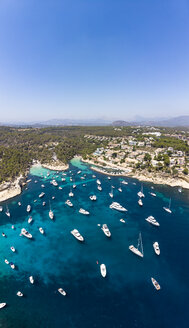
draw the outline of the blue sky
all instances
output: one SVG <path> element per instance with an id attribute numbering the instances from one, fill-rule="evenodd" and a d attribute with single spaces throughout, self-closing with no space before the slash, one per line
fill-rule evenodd
<path id="1" fill-rule="evenodd" d="M 131 119 L 136 115 L 147 117 L 160 116 L 171 116 L 189 114 L 189 0 L 66 0 L 43 0 L 37 1 L 27 0 L 0 0 L 0 108 L 1 116 L 0 121 L 15 120 L 44 120 L 52 118 L 94 118 L 103 117 L 110 118 Z"/>

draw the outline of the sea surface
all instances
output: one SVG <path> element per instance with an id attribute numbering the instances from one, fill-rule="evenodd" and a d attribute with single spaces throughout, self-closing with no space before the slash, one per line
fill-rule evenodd
<path id="1" fill-rule="evenodd" d="M 189 191 L 185 190 L 179 193 L 177 188 L 143 183 L 144 194 L 143 207 L 139 207 L 137 193 L 141 188 L 141 182 L 130 178 L 125 178 L 129 185 L 121 184 L 122 177 L 112 177 L 109 181 L 106 175 L 92 171 L 88 165 L 82 163 L 77 159 L 73 159 L 64 177 L 61 172 L 57 173 L 53 171 L 47 176 L 48 170 L 40 167 L 32 167 L 29 177 L 31 181 L 19 196 L 15 198 L 2 203 L 4 209 L 0 216 L 0 302 L 6 302 L 8 306 L 0 310 L 0 328 L 68 328 L 72 327 L 83 328 L 116 328 L 120 327 L 131 328 L 137 327 L 144 328 L 176 327 L 181 328 L 189 328 Z M 140 258 L 129 251 L 128 247 L 133 243 L 136 247 L 139 234 L 141 231 L 144 250 L 144 258 Z M 108 208 L 112 201 L 109 195 L 112 184 L 114 188 L 114 200 L 127 208 L 128 212 L 122 213 Z M 77 241 L 69 232 L 76 227 L 85 239 L 84 244 Z M 152 214 L 160 224 L 160 227 L 155 227 L 146 222 L 145 218 Z M 107 238 L 98 224 L 107 224 L 112 234 L 111 238 Z M 26 228 L 33 236 L 33 241 L 20 236 L 21 228 Z M 159 257 L 154 253 L 152 244 L 155 240 L 159 242 L 161 253 Z M 107 275 L 104 279 L 100 273 L 100 263 L 105 263 L 107 270 Z M 161 286 L 161 290 L 157 292 L 150 281 L 153 276 Z M 172 214 L 165 212 L 162 206 L 167 206 L 171 197 Z M 56 218 L 52 222 L 48 215 L 49 207 L 49 201 Z M 13 270 L 4 261 L 6 259 L 15 263 L 17 269 Z M 74 183 L 78 186 L 73 191 L 75 196 L 70 199 L 68 195 Z M 89 216 L 82 215 L 78 211 L 82 207 L 90 212 Z M 75 205 L 71 208 L 64 204 L 68 197 Z M 63 296 L 56 290 L 61 287 L 67 292 L 67 297 Z M 49 183 L 54 177 L 62 190 Z M 103 190 L 97 191 L 97 177 L 101 181 Z M 97 194 L 97 201 L 92 202 L 88 197 L 93 194 Z M 11 214 L 10 219 L 4 214 L 7 205 Z M 28 203 L 33 207 L 29 216 L 26 210 Z M 34 286 L 28 280 L 32 274 L 35 280 Z M 17 291 L 23 292 L 24 298 L 16 295 Z M 27 222 L 30 215 L 33 219 L 33 225 Z M 43 227 L 45 235 L 40 234 L 39 227 Z M 46 193 L 42 199 L 38 197 L 42 191 Z M 10 249 L 11 245 L 17 249 L 15 254 Z M 158 196 L 152 197 L 148 192 L 155 192 Z M 119 221 L 122 217 L 126 220 L 125 224 Z M 2 231 L 6 234 L 6 238 L 1 236 Z M 121 185 L 123 192 L 117 191 Z M 42 205 L 42 201 L 46 201 L 46 206 Z M 65 183 L 60 179 L 66 177 Z M 13 224 L 15 229 L 10 229 Z M 19 200 L 22 205 L 18 206 Z M 79 175 L 78 170 L 82 171 Z M 92 177 L 95 173 L 96 178 Z"/>

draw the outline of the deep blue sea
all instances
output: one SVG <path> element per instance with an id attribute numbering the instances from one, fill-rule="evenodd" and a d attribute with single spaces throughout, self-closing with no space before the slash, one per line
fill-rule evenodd
<path id="1" fill-rule="evenodd" d="M 47 170 L 39 167 L 31 169 L 30 175 L 31 181 L 19 196 L 3 203 L 4 210 L 0 215 L 0 302 L 6 302 L 8 306 L 0 310 L 0 328 L 68 328 L 72 327 L 81 328 L 115 328 L 121 327 L 130 328 L 138 327 L 143 328 L 177 327 L 182 328 L 189 328 L 189 254 L 188 250 L 189 234 L 189 191 L 184 190 L 180 194 L 177 188 L 143 183 L 144 194 L 143 207 L 139 207 L 137 193 L 141 187 L 141 182 L 130 178 L 125 178 L 129 185 L 121 185 L 123 192 L 119 192 L 120 183 L 123 178 L 113 177 L 109 181 L 106 175 L 92 171 L 88 165 L 82 163 L 77 159 L 73 159 L 66 173 L 66 182 L 61 182 L 62 172 L 49 171 L 51 176 L 47 177 Z M 138 232 L 142 233 L 144 252 L 144 259 L 140 258 L 130 252 L 128 248 L 131 243 L 137 246 Z M 109 196 L 111 185 L 115 186 L 114 199 L 129 210 L 125 213 L 118 212 L 109 208 L 112 200 Z M 85 239 L 84 244 L 77 241 L 69 232 L 76 227 Z M 144 218 L 152 214 L 160 224 L 159 228 L 149 224 Z M 21 228 L 26 228 L 33 236 L 33 241 L 19 236 Z M 107 224 L 112 234 L 112 238 L 107 238 L 98 224 Z M 155 240 L 159 242 L 161 253 L 159 257 L 154 253 L 152 244 Z M 107 277 L 103 278 L 100 273 L 100 263 L 105 263 L 107 268 Z M 171 197 L 172 203 L 172 214 L 165 212 L 162 207 L 167 205 Z M 151 282 L 151 277 L 155 278 L 161 286 L 161 291 L 156 291 Z M 94 173 L 101 181 L 103 190 L 98 192 L 96 179 L 91 177 Z M 49 219 L 49 199 L 55 216 L 54 222 Z M 73 198 L 69 198 L 68 194 L 74 182 L 77 186 Z M 13 270 L 4 262 L 5 258 L 15 263 L 17 270 Z M 87 216 L 78 213 L 80 207 L 89 211 L 91 215 Z M 60 295 L 56 290 L 61 287 L 67 291 L 67 297 Z M 51 178 L 55 178 L 62 190 L 50 184 Z M 68 198 L 74 203 L 73 208 L 68 207 L 65 202 Z M 4 214 L 7 204 L 11 214 L 10 219 Z M 93 202 L 88 198 L 92 194 L 97 194 L 97 201 Z M 29 203 L 33 207 L 30 215 L 26 211 L 26 207 Z M 30 284 L 29 278 L 32 274 L 35 280 L 34 285 Z M 18 289 L 24 293 L 24 298 L 16 295 Z M 26 222 L 31 214 L 33 219 L 33 225 Z M 38 227 L 43 227 L 45 235 L 39 233 Z M 42 198 L 37 197 L 43 190 L 46 195 Z M 155 192 L 158 197 L 152 197 L 148 192 Z M 11 245 L 17 249 L 15 254 L 10 249 Z M 126 223 L 119 222 L 121 218 L 125 219 Z M 6 234 L 7 238 L 1 236 L 2 231 Z M 12 224 L 16 225 L 15 230 L 11 229 Z M 42 201 L 46 201 L 46 206 L 42 206 Z M 81 174 L 77 174 L 78 170 L 82 170 Z M 86 174 L 85 180 L 80 179 Z M 19 200 L 23 206 L 18 206 Z M 44 184 L 45 188 L 40 187 Z"/>

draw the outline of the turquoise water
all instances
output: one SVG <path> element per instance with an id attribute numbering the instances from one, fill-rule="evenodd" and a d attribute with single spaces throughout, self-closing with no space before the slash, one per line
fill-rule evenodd
<path id="1" fill-rule="evenodd" d="M 7 238 L 0 236 L 0 302 L 6 302 L 8 306 L 0 311 L 0 327 L 28 328 L 87 327 L 150 327 L 188 327 L 188 302 L 189 292 L 188 283 L 189 269 L 188 256 L 189 212 L 188 200 L 189 192 L 185 190 L 179 194 L 177 188 L 154 185 L 154 190 L 151 189 L 152 183 L 143 183 L 145 197 L 143 201 L 144 205 L 141 209 L 137 203 L 137 193 L 142 185 L 137 180 L 126 178 L 128 185 L 122 185 L 123 193 L 119 192 L 121 178 L 113 177 L 109 181 L 106 176 L 90 170 L 89 166 L 73 159 L 67 172 L 66 182 L 61 182 L 62 174 L 51 171 L 47 178 L 47 170 L 42 168 L 32 168 L 30 175 L 31 181 L 21 195 L 1 204 L 5 208 L 7 203 L 11 214 L 11 218 L 6 217 L 4 210 L 0 215 L 0 231 L 6 234 Z M 127 249 L 130 244 L 137 245 L 137 238 L 141 230 L 143 240 L 144 252 L 144 259 L 137 257 Z M 119 202 L 129 210 L 126 214 L 108 209 L 111 202 L 109 195 L 111 185 L 115 185 L 114 194 L 114 200 Z M 75 204 L 73 208 L 66 206 L 65 201 L 69 198 L 68 194 L 74 182 L 78 187 L 73 190 L 75 196 L 69 199 Z M 85 239 L 84 244 L 80 243 L 69 233 L 74 228 L 78 229 Z M 159 229 L 152 226 L 144 220 L 148 215 L 154 215 L 160 224 Z M 107 223 L 112 235 L 111 239 L 106 238 L 98 224 Z M 20 231 L 24 226 L 34 236 L 33 241 L 19 236 Z M 32 207 L 33 224 L 26 223 L 29 216 L 25 209 L 29 203 Z M 107 268 L 107 275 L 105 279 L 101 277 L 99 267 L 100 263 L 105 263 Z M 161 253 L 159 257 L 155 255 L 152 244 L 155 240 L 159 242 Z M 161 289 L 158 293 L 151 284 L 151 277 L 155 278 L 161 284 Z M 168 214 L 163 210 L 163 206 L 167 206 L 170 196 L 172 200 L 172 214 Z M 51 221 L 48 216 L 49 206 L 49 198 L 55 215 L 55 220 Z M 103 192 L 97 190 L 96 179 L 92 178 L 93 173 L 101 180 Z M 12 270 L 9 265 L 4 263 L 5 257 L 16 264 L 16 270 Z M 78 213 L 80 206 L 90 212 L 89 217 Z M 67 291 L 67 296 L 63 297 L 56 291 L 60 286 Z M 50 184 L 51 178 L 55 178 L 62 190 Z M 94 193 L 99 197 L 96 202 L 90 201 L 89 196 Z M 20 298 L 15 295 L 19 289 L 24 293 L 24 297 Z M 28 279 L 30 275 L 34 276 L 35 284 L 31 285 Z M 38 229 L 41 225 L 45 231 L 45 235 L 41 235 Z M 46 192 L 44 198 L 37 197 L 42 191 Z M 15 254 L 10 251 L 11 245 L 17 249 Z M 151 197 L 150 191 L 156 192 L 157 197 Z M 119 218 L 125 218 L 126 224 L 121 223 Z M 86 174 L 86 179 L 81 181 L 81 177 Z M 14 230 L 10 229 L 12 224 L 16 225 Z M 82 170 L 81 175 L 77 174 L 77 170 Z M 42 201 L 46 201 L 46 206 L 42 206 Z M 17 205 L 20 200 L 23 206 Z M 45 184 L 45 188 L 41 188 L 41 184 Z"/>

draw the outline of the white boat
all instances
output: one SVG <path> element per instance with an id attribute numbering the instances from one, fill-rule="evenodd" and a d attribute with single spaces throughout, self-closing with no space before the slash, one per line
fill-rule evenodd
<path id="1" fill-rule="evenodd" d="M 13 224 L 11 227 L 14 231 L 15 228 Z"/>
<path id="2" fill-rule="evenodd" d="M 98 178 L 96 181 L 98 185 L 101 185 L 101 182 Z"/>
<path id="3" fill-rule="evenodd" d="M 6 206 L 6 210 L 5 214 L 9 217 L 10 217 L 10 213 L 8 207 L 9 206 Z"/>
<path id="4" fill-rule="evenodd" d="M 160 226 L 159 222 L 157 222 L 155 218 L 153 216 L 149 216 L 149 217 L 145 219 L 145 220 L 153 225 L 158 226 Z"/>
<path id="5" fill-rule="evenodd" d="M 43 191 L 41 194 L 40 192 L 39 198 L 42 198 L 45 194 Z"/>
<path id="6" fill-rule="evenodd" d="M 90 198 L 90 200 L 95 201 L 97 200 L 97 196 L 96 195 L 92 195 L 88 198 Z"/>
<path id="7" fill-rule="evenodd" d="M 49 213 L 49 217 L 52 221 L 54 218 L 54 214 L 52 210 L 50 209 Z"/>
<path id="8" fill-rule="evenodd" d="M 111 186 L 111 192 L 109 194 L 110 197 L 113 198 L 113 186 Z"/>
<path id="9" fill-rule="evenodd" d="M 140 232 L 138 240 L 138 244 L 137 247 L 136 247 L 132 245 L 129 246 L 130 252 L 131 250 L 134 254 L 138 255 L 138 256 L 143 258 L 144 255 L 143 250 L 142 237 Z M 139 246 L 140 248 L 142 250 L 139 250 Z"/>
<path id="10" fill-rule="evenodd" d="M 27 210 L 26 208 L 27 212 L 29 212 L 31 211 L 31 205 L 27 205 Z"/>
<path id="11" fill-rule="evenodd" d="M 160 290 L 161 288 L 158 282 L 153 278 L 151 278 L 152 283 L 154 286 L 156 290 Z"/>
<path id="12" fill-rule="evenodd" d="M 32 238 L 32 234 L 31 234 L 24 228 L 22 228 L 21 231 L 21 235 L 25 236 L 26 238 L 31 239 Z"/>
<path id="13" fill-rule="evenodd" d="M 52 200 L 56 199 L 55 198 L 55 196 L 52 196 Z"/>
<path id="14" fill-rule="evenodd" d="M 10 262 L 10 266 L 14 271 L 15 268 L 15 264 L 12 262 Z"/>
<path id="15" fill-rule="evenodd" d="M 81 173 L 81 170 L 80 170 L 76 173 L 79 174 Z"/>
<path id="16" fill-rule="evenodd" d="M 6 237 L 6 235 L 3 231 L 2 233 L 2 236 L 5 237 Z"/>
<path id="17" fill-rule="evenodd" d="M 90 213 L 84 209 L 82 208 L 80 208 L 79 211 L 79 213 L 86 215 L 89 215 Z"/>
<path id="18" fill-rule="evenodd" d="M 139 206 L 143 206 L 143 203 L 141 197 L 138 201 Z"/>
<path id="19" fill-rule="evenodd" d="M 128 182 L 124 180 L 122 180 L 121 183 L 127 185 L 128 185 Z"/>
<path id="20" fill-rule="evenodd" d="M 108 176 L 108 180 L 111 180 L 111 177 Z"/>
<path id="21" fill-rule="evenodd" d="M 107 225 L 108 224 L 103 224 L 101 230 L 102 228 L 102 230 L 107 237 L 111 237 L 111 233 Z"/>
<path id="22" fill-rule="evenodd" d="M 73 184 L 73 189 L 75 189 L 76 188 L 76 184 Z"/>
<path id="23" fill-rule="evenodd" d="M 122 192 L 122 188 L 120 186 L 118 189 L 119 192 Z"/>
<path id="24" fill-rule="evenodd" d="M 4 308 L 6 305 L 6 303 L 0 303 L 0 308 Z"/>
<path id="25" fill-rule="evenodd" d="M 52 182 L 51 182 L 53 186 L 58 186 L 58 182 L 57 184 L 56 180 L 53 179 Z"/>
<path id="26" fill-rule="evenodd" d="M 125 223 L 125 220 L 121 218 L 120 221 L 120 222 Z"/>
<path id="27" fill-rule="evenodd" d="M 21 202 L 18 202 L 18 205 L 21 206 Z"/>
<path id="28" fill-rule="evenodd" d="M 4 211 L 3 210 L 3 206 L 0 206 L 0 212 Z"/>
<path id="29" fill-rule="evenodd" d="M 143 192 L 143 185 L 141 185 L 141 192 L 140 190 L 137 194 L 140 198 L 144 198 L 145 196 Z"/>
<path id="30" fill-rule="evenodd" d="M 112 209 L 113 209 L 123 212 L 127 211 L 127 209 L 122 206 L 117 202 L 113 202 L 109 207 Z"/>
<path id="31" fill-rule="evenodd" d="M 34 284 L 34 280 L 33 276 L 30 276 L 29 279 L 30 283 L 33 284 Z"/>
<path id="32" fill-rule="evenodd" d="M 71 234 L 78 240 L 82 242 L 84 241 L 84 239 L 82 235 L 81 235 L 77 229 L 75 229 L 71 231 Z"/>
<path id="33" fill-rule="evenodd" d="M 57 188 L 60 190 L 64 189 L 60 186 Z"/>
<path id="34" fill-rule="evenodd" d="M 66 296 L 66 292 L 61 288 L 59 288 L 58 291 L 61 295 Z"/>
<path id="35" fill-rule="evenodd" d="M 44 231 L 42 227 L 40 227 L 39 230 L 41 234 L 44 234 Z"/>
<path id="36" fill-rule="evenodd" d="M 33 220 L 31 216 L 30 216 L 28 220 L 28 224 L 30 224 Z"/>
<path id="37" fill-rule="evenodd" d="M 16 295 L 20 297 L 23 297 L 23 293 L 20 291 L 18 291 Z"/>
<path id="38" fill-rule="evenodd" d="M 160 251 L 159 244 L 158 242 L 154 242 L 153 245 L 154 250 L 157 255 L 160 255 Z"/>
<path id="39" fill-rule="evenodd" d="M 65 178 L 61 178 L 61 181 L 64 182 L 67 180 Z"/>
<path id="40" fill-rule="evenodd" d="M 100 266 L 100 270 L 102 277 L 106 277 L 107 272 L 105 264 L 101 264 Z"/>
<path id="41" fill-rule="evenodd" d="M 150 195 L 154 197 L 156 197 L 156 194 L 152 192 L 150 192 Z"/>
<path id="42" fill-rule="evenodd" d="M 45 185 L 43 184 L 40 186 L 43 188 L 45 188 Z M 45 178 L 46 178 L 46 177 L 45 176 Z"/>
<path id="43" fill-rule="evenodd" d="M 99 185 L 98 184 L 97 189 L 100 191 L 102 191 L 102 187 Z"/>
<path id="44" fill-rule="evenodd" d="M 5 263 L 8 264 L 9 264 L 9 262 L 6 258 L 5 260 Z"/>
<path id="45" fill-rule="evenodd" d="M 74 195 L 75 194 L 71 191 L 73 190 L 70 190 L 69 195 L 69 197 L 73 197 Z"/>
<path id="46" fill-rule="evenodd" d="M 66 200 L 65 204 L 66 204 L 71 207 L 73 207 L 73 205 L 69 199 L 67 200 Z"/>
<path id="47" fill-rule="evenodd" d="M 169 201 L 169 207 L 163 207 L 164 210 L 171 214 L 172 212 L 170 208 L 171 206 L 171 198 Z"/>
<path id="48" fill-rule="evenodd" d="M 181 194 L 182 190 L 182 187 L 179 187 L 178 189 L 178 193 L 179 191 Z"/>
<path id="49" fill-rule="evenodd" d="M 16 251 L 14 247 L 12 245 L 10 248 L 12 252 L 15 252 Z"/>
<path id="50" fill-rule="evenodd" d="M 92 175 L 92 178 L 96 178 L 96 175 Z"/>
<path id="51" fill-rule="evenodd" d="M 45 200 L 42 204 L 44 207 L 46 204 Z"/>

